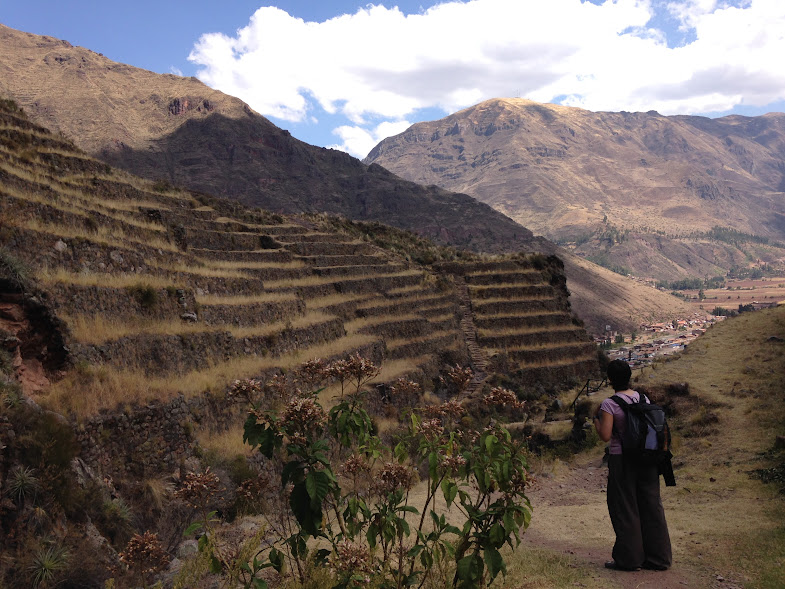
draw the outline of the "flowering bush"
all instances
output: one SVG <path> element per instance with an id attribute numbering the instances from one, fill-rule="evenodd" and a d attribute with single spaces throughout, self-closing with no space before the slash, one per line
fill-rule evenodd
<path id="1" fill-rule="evenodd" d="M 460 429 L 459 422 L 466 409 L 456 400 L 410 412 L 393 448 L 383 447 L 365 408 L 362 388 L 380 369 L 358 354 L 329 364 L 319 360 L 306 363 L 297 376 L 289 380 L 279 405 L 265 407 L 259 402 L 252 402 L 244 428 L 244 440 L 266 458 L 265 466 L 280 476 L 245 483 L 239 493 L 247 504 L 264 504 L 277 494 L 281 501 L 267 513 L 269 526 L 276 537 L 271 548 L 262 547 L 252 561 L 241 563 L 245 587 L 266 588 L 260 571 L 271 567 L 280 573 L 289 570 L 302 582 L 307 578 L 309 561 L 332 572 L 335 587 L 422 587 L 435 570 L 452 570 L 454 587 L 476 587 L 489 584 L 506 569 L 500 550 L 505 543 L 515 549 L 530 519 L 530 506 L 525 494 L 527 476 L 525 452 L 499 424 L 480 431 Z M 341 383 L 341 398 L 326 412 L 315 393 L 301 394 L 296 386 L 307 384 L 313 388 L 328 379 Z M 454 367 L 455 385 L 465 385 L 471 378 L 471 370 Z M 390 390 L 411 393 L 420 386 L 401 379 Z M 501 389 L 492 398 L 507 403 L 513 402 Z M 418 488 L 416 505 L 411 493 Z"/>

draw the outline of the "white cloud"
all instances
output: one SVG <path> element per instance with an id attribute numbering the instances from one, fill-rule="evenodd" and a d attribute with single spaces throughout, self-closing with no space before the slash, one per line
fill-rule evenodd
<path id="1" fill-rule="evenodd" d="M 564 103 L 594 110 L 657 110 L 665 114 L 725 110 L 742 103 L 760 106 L 785 98 L 785 81 L 780 64 L 785 51 L 785 0 L 685 0 L 665 3 L 654 0 L 607 0 L 599 5 L 579 0 L 474 0 L 439 4 L 418 14 L 404 15 L 399 9 L 373 5 L 320 23 L 303 21 L 273 7 L 260 8 L 234 37 L 218 34 L 203 34 L 188 59 L 200 66 L 198 76 L 209 85 L 247 101 L 258 112 L 291 121 L 308 121 L 315 104 L 351 123 L 334 130 L 343 141 L 342 148 L 359 155 L 381 131 L 368 122 L 389 119 L 398 130 L 399 122 L 420 109 L 438 107 L 448 113 L 491 97 L 519 95 L 547 103 L 568 95 Z M 685 46 L 668 48 L 665 32 L 651 27 L 656 10 L 668 11 L 684 30 L 694 31 L 694 40 Z"/>
<path id="2" fill-rule="evenodd" d="M 175 66 L 170 66 L 170 73 L 181 77 L 183 76 L 183 72 L 178 68 Z"/>
<path id="3" fill-rule="evenodd" d="M 395 121 L 391 122 L 383 122 L 371 130 L 365 129 L 359 126 L 341 126 L 332 131 L 341 138 L 342 143 L 328 146 L 333 148 L 342 150 L 361 158 L 368 154 L 375 145 L 385 138 L 398 134 L 406 130 L 412 124 L 407 121 Z"/>

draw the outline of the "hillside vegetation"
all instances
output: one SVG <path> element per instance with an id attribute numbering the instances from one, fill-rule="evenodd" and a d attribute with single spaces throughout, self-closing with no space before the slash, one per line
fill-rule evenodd
<path id="1" fill-rule="evenodd" d="M 438 243 L 486 253 L 557 253 L 566 260 L 566 269 L 576 311 L 593 331 L 603 332 L 606 324 L 628 332 L 638 328 L 639 323 L 689 314 L 680 301 L 577 258 L 574 263 L 550 241 L 534 236 L 529 229 L 471 197 L 446 191 L 430 183 L 427 187 L 407 181 L 377 165 L 367 165 L 343 152 L 306 145 L 258 114 L 240 100 L 211 89 L 195 79 L 158 74 L 112 61 L 101 55 L 58 39 L 20 32 L 0 25 L 0 39 L 5 50 L 0 55 L 0 89 L 16 100 L 36 123 L 66 135 L 90 156 L 148 179 L 220 196 L 281 213 L 335 213 L 356 221 L 380 222 L 414 232 Z"/>
<path id="2" fill-rule="evenodd" d="M 30 122 L 14 102 L 0 102 L 0 424 L 3 551 L 0 573 L 12 588 L 25 585 L 24 571 L 36 569 L 70 587 L 101 586 L 136 533 L 157 532 L 167 555 L 177 555 L 190 512 L 173 490 L 187 485 L 187 476 L 210 466 L 221 477 L 221 511 L 232 515 L 238 508 L 237 487 L 257 475 L 259 467 L 242 444 L 242 415 L 232 396 L 236 379 L 265 383 L 268 393 L 281 384 L 306 389 L 312 359 L 334 362 L 361 357 L 378 367 L 366 383 L 374 433 L 389 442 L 409 408 L 454 399 L 479 407 L 500 378 L 520 397 L 538 403 L 598 371 L 597 352 L 578 320 L 571 317 L 563 269 L 558 258 L 541 255 L 480 256 L 434 245 L 407 232 L 322 216 L 284 216 L 134 177 L 82 152 L 68 140 Z M 329 409 L 344 386 L 333 377 L 318 397 Z M 416 388 L 392 402 L 391 392 L 403 382 Z M 486 409 L 467 421 L 471 424 L 490 415 Z"/>

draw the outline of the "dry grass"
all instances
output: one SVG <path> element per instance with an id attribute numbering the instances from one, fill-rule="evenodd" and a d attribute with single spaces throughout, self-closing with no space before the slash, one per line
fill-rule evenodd
<path id="1" fill-rule="evenodd" d="M 158 198 L 169 198 L 186 203 L 191 203 L 196 204 L 197 201 L 188 193 L 182 190 L 175 188 L 168 189 L 162 191 L 154 189 L 155 181 L 146 180 L 114 167 L 108 174 L 94 174 L 89 177 L 109 182 L 115 182 L 128 185 L 143 193 L 146 193 Z M 209 206 L 202 209 L 212 210 Z"/>
<path id="2" fill-rule="evenodd" d="M 139 317 L 126 319 L 117 317 L 109 317 L 101 315 L 86 316 L 82 315 L 73 317 L 62 313 L 62 318 L 69 326 L 75 339 L 81 343 L 90 344 L 97 344 L 125 337 L 144 334 L 163 335 L 179 335 L 226 330 L 224 328 L 207 326 L 197 323 L 188 323 L 181 320 L 156 320 Z"/>
<path id="3" fill-rule="evenodd" d="M 517 296 L 513 297 L 502 297 L 476 298 L 475 303 L 479 305 L 502 303 L 519 303 L 524 304 L 531 301 L 552 300 L 555 298 L 549 295 L 533 295 L 522 298 Z M 476 313 L 480 316 L 484 316 L 481 311 Z"/>
<path id="4" fill-rule="evenodd" d="M 421 294 L 407 297 L 399 297 L 392 299 L 388 299 L 382 298 L 374 299 L 358 305 L 358 309 L 380 309 L 404 304 L 411 305 L 418 303 L 417 307 L 427 307 L 429 302 L 433 305 L 439 304 L 444 301 L 445 295 Z"/>
<path id="5" fill-rule="evenodd" d="M 320 297 L 309 298 L 306 302 L 307 308 L 318 309 L 328 307 L 334 305 L 356 301 L 367 300 L 371 297 L 375 300 L 383 300 L 382 298 L 375 295 L 359 294 L 332 294 Z"/>
<path id="6" fill-rule="evenodd" d="M 539 333 L 548 333 L 570 331 L 578 330 L 578 327 L 572 324 L 540 327 L 520 327 L 522 328 L 511 327 L 499 329 L 478 329 L 478 334 L 480 337 L 493 336 L 512 336 Z"/>
<path id="7" fill-rule="evenodd" d="M 148 286 L 154 288 L 164 288 L 174 286 L 170 280 L 147 274 L 143 275 L 130 273 L 114 274 L 85 271 L 74 273 L 61 268 L 52 269 L 44 268 L 36 273 L 36 277 L 41 283 L 46 284 L 62 283 L 83 286 L 94 286 L 108 288 L 121 288 L 141 286 Z"/>
<path id="8" fill-rule="evenodd" d="M 505 350 L 512 351 L 533 351 L 553 349 L 563 348 L 582 347 L 586 346 L 590 342 L 582 341 L 577 342 L 573 341 L 574 342 L 546 342 L 522 346 L 507 346 Z M 595 357 L 597 352 L 592 352 Z"/>
<path id="9" fill-rule="evenodd" d="M 196 264 L 187 264 L 183 263 L 175 264 L 156 264 L 150 263 L 149 265 L 164 271 L 189 274 L 197 276 L 215 278 L 252 279 L 256 278 L 255 277 L 237 270 L 207 267 Z"/>
<path id="10" fill-rule="evenodd" d="M 170 252 L 180 252 L 175 245 L 161 238 L 150 236 L 140 236 L 134 233 L 129 233 L 119 228 L 108 228 L 104 226 L 98 226 L 94 231 L 90 231 L 85 228 L 43 222 L 33 218 L 11 219 L 7 224 L 40 233 L 54 236 L 65 239 L 81 239 L 114 248 L 127 249 L 129 242 L 139 245 L 146 246 Z"/>
<path id="11" fill-rule="evenodd" d="M 119 407 L 143 404 L 152 401 L 166 402 L 180 394 L 190 397 L 203 393 L 222 396 L 228 385 L 236 379 L 256 377 L 266 370 L 277 369 L 290 370 L 313 358 L 325 358 L 350 352 L 375 340 L 373 336 L 353 335 L 339 338 L 323 344 L 301 349 L 279 357 L 266 357 L 244 356 L 220 362 L 209 363 L 205 368 L 184 374 L 159 377 L 150 376 L 143 370 L 124 370 L 106 366 L 79 366 L 71 371 L 64 378 L 36 396 L 36 400 L 51 409 L 76 419 L 83 420 L 95 415 L 102 410 L 114 410 Z"/>
<path id="12" fill-rule="evenodd" d="M 530 311 L 526 312 L 522 312 L 513 314 L 505 313 L 475 313 L 478 317 L 482 317 L 484 319 L 514 319 L 524 317 L 534 317 L 558 315 L 562 315 L 569 318 L 571 316 L 564 311 Z"/>
<path id="13" fill-rule="evenodd" d="M 403 315 L 383 315 L 358 318 L 345 323 L 345 328 L 348 333 L 356 333 L 361 329 L 367 327 L 386 323 L 418 319 L 422 321 L 422 317 L 414 314 L 407 314 Z"/>
<path id="14" fill-rule="evenodd" d="M 1 191 L 11 197 L 28 202 L 47 205 L 59 211 L 81 217 L 86 220 L 90 218 L 93 213 L 98 213 L 141 230 L 165 233 L 166 229 L 162 225 L 132 215 L 124 214 L 127 208 L 104 206 L 108 201 L 101 201 L 86 197 L 76 192 L 70 193 L 62 187 L 52 187 L 59 192 L 57 199 L 49 198 L 41 193 L 22 190 L 8 186 L 4 186 Z"/>
<path id="15" fill-rule="evenodd" d="M 334 316 L 318 311 L 311 311 L 305 315 L 292 320 L 285 320 L 265 325 L 245 327 L 230 327 L 228 328 L 232 335 L 237 338 L 256 337 L 265 336 L 291 329 L 298 329 L 326 322 L 335 318 Z"/>
<path id="16" fill-rule="evenodd" d="M 291 288 L 301 286 L 309 286 L 329 284 L 349 280 L 372 280 L 378 278 L 384 278 L 386 279 L 406 277 L 420 274 L 420 271 L 410 270 L 406 270 L 400 272 L 387 274 L 373 275 L 367 275 L 359 277 L 311 276 L 295 279 L 286 279 L 270 281 L 265 281 L 265 287 L 271 289 Z"/>
<path id="17" fill-rule="evenodd" d="M 431 332 L 427 335 L 415 338 L 396 338 L 387 340 L 386 342 L 388 349 L 399 347 L 405 344 L 426 342 L 450 335 L 455 335 L 459 332 L 455 330 L 442 330 Z"/>
<path id="18" fill-rule="evenodd" d="M 220 462 L 227 463 L 239 456 L 247 457 L 252 455 L 254 451 L 251 446 L 243 442 L 243 427 L 242 423 L 237 423 L 226 430 L 218 432 L 212 431 L 205 428 L 199 428 L 196 432 L 196 440 L 205 451 L 208 457 L 219 460 Z"/>
<path id="19" fill-rule="evenodd" d="M 289 329 L 297 329 L 332 320 L 332 316 L 318 312 L 313 312 L 290 321 L 281 321 L 265 325 L 249 327 L 221 326 L 207 326 L 201 323 L 188 323 L 177 319 L 161 320 L 146 319 L 141 317 L 128 319 L 109 317 L 101 315 L 71 317 L 63 314 L 63 318 L 72 330 L 73 334 L 77 341 L 87 344 L 96 344 L 125 337 L 144 334 L 159 335 L 180 335 L 221 331 L 228 331 L 236 338 L 267 336 Z"/>
<path id="20" fill-rule="evenodd" d="M 417 291 L 424 291 L 422 285 L 408 285 L 410 286 L 399 287 L 391 289 L 387 291 L 389 295 L 397 296 L 398 295 L 403 295 L 409 293 Z"/>
<path id="21" fill-rule="evenodd" d="M 214 305 L 235 305 L 239 306 L 244 305 L 275 303 L 290 301 L 294 301 L 299 297 L 294 293 L 276 292 L 270 293 L 263 293 L 255 295 L 224 296 L 212 295 L 203 295 L 195 297 L 198 304 L 207 306 Z"/>
<path id="22" fill-rule="evenodd" d="M 303 268 L 307 266 L 305 263 L 299 260 L 295 260 L 288 262 L 269 262 L 237 261 L 213 260 L 201 258 L 195 259 L 205 266 L 220 269 L 268 269 L 272 268 L 293 269 Z"/>

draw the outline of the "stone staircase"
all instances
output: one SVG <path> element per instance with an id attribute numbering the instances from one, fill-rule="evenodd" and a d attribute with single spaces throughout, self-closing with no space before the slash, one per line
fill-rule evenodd
<path id="1" fill-rule="evenodd" d="M 472 311 L 472 303 L 467 284 L 462 276 L 454 276 L 455 284 L 458 295 L 461 316 L 460 325 L 468 351 L 474 375 L 465 389 L 460 395 L 461 400 L 473 397 L 480 392 L 489 375 L 487 371 L 488 361 L 487 355 L 477 342 L 477 332 Z"/>

